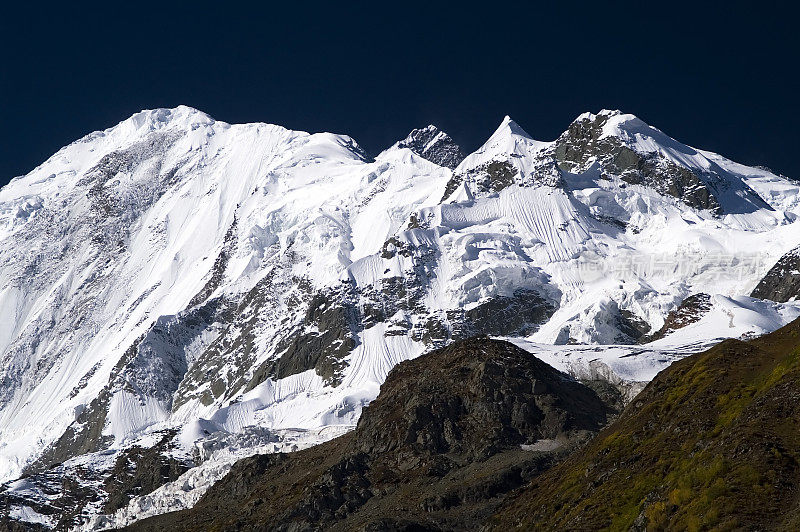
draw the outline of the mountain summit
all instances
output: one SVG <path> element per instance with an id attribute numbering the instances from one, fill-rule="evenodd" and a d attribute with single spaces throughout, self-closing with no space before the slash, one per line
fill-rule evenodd
<path id="1" fill-rule="evenodd" d="M 407 148 L 422 157 L 441 166 L 452 169 L 456 167 L 465 157 L 460 147 L 444 132 L 440 130 L 434 125 L 430 125 L 421 129 L 415 129 L 403 140 L 396 143 L 394 147 L 399 148 Z"/>

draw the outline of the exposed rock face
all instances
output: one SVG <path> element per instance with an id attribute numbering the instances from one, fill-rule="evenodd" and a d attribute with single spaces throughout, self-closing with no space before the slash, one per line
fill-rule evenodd
<path id="1" fill-rule="evenodd" d="M 616 328 L 619 330 L 618 343 L 628 344 L 637 342 L 650 331 L 650 327 L 647 323 L 632 312 L 625 309 L 619 309 L 619 313 L 616 317 Z"/>
<path id="2" fill-rule="evenodd" d="M 517 171 L 514 166 L 505 161 L 491 161 L 480 166 L 472 170 L 472 179 L 475 183 L 477 193 L 488 193 L 497 192 L 513 184 Z"/>
<path id="3" fill-rule="evenodd" d="M 547 299 L 536 291 L 519 289 L 511 296 L 498 296 L 464 312 L 465 328 L 467 335 L 484 334 L 498 336 L 524 336 L 533 332 L 555 312 L 556 306 L 552 301 Z"/>
<path id="4" fill-rule="evenodd" d="M 800 450 L 800 356 L 800 319 L 781 329 L 749 342 L 727 340 L 705 352 L 680 360 L 659 374 L 616 420 L 583 449 L 530 483 L 489 522 L 492 529 L 593 530 L 606 529 L 633 530 L 730 529 L 745 530 L 796 530 L 800 524 L 800 465 L 796 459 Z"/>
<path id="5" fill-rule="evenodd" d="M 591 391 L 531 355 L 507 343 L 474 337 L 415 360 L 400 364 L 392 371 L 382 387 L 382 393 L 366 410 L 359 424 L 356 441 L 361 450 L 369 453 L 393 450 L 413 450 L 414 454 L 451 452 L 473 458 L 490 455 L 502 448 L 563 436 L 572 431 L 597 430 L 602 424 L 608 411 Z M 414 377 L 424 371 L 425 377 Z"/>
<path id="6" fill-rule="evenodd" d="M 769 271 L 764 278 L 760 281 L 751 294 L 751 297 L 762 299 L 767 299 L 778 302 L 786 302 L 800 295 L 800 248 L 796 248 L 783 256 L 778 261 Z"/>
<path id="7" fill-rule="evenodd" d="M 3 485 L 0 491 L 0 530 L 16 530 L 13 526 L 20 526 L 9 520 L 4 511 L 10 507 L 23 504 L 37 513 L 50 519 L 52 528 L 43 529 L 70 530 L 81 525 L 89 515 L 93 515 L 99 510 L 105 513 L 110 513 L 126 505 L 132 497 L 149 493 L 168 482 L 174 481 L 192 466 L 190 462 L 173 457 L 175 430 L 160 435 L 155 445 L 146 448 L 135 446 L 113 453 L 99 453 L 89 460 L 52 464 L 48 468 L 32 469 L 27 476 L 11 485 Z M 34 525 L 19 530 L 38 530 Z"/>
<path id="8" fill-rule="evenodd" d="M 597 115 L 585 116 L 573 122 L 566 131 L 555 141 L 554 154 L 560 168 L 573 173 L 581 173 L 586 171 L 593 165 L 598 165 L 601 179 L 613 174 L 628 184 L 641 184 L 652 188 L 662 194 L 676 197 L 691 207 L 722 213 L 722 208 L 709 183 L 719 179 L 716 175 L 701 175 L 690 170 L 654 153 L 640 153 L 625 144 L 620 137 L 612 135 L 604 135 L 603 127 L 613 115 L 612 113 L 601 113 Z"/>
<path id="9" fill-rule="evenodd" d="M 414 129 L 407 137 L 396 145 L 401 148 L 407 148 L 422 157 L 441 166 L 453 169 L 464 159 L 465 155 L 457 144 L 444 132 L 440 130 L 434 124 L 421 129 Z"/>
<path id="10" fill-rule="evenodd" d="M 165 434 L 156 446 L 145 448 L 135 446 L 126 450 L 117 457 L 111 473 L 105 480 L 103 484 L 104 490 L 109 495 L 103 507 L 103 513 L 110 513 L 125 506 L 133 497 L 149 493 L 168 482 L 174 481 L 183 473 L 189 469 L 191 465 L 170 455 L 170 444 L 176 433 L 171 431 Z"/>
<path id="11" fill-rule="evenodd" d="M 235 528 L 305 529 L 428 530 L 475 527 L 498 504 L 503 495 L 549 466 L 604 425 L 613 412 L 595 392 L 511 344 L 474 337 L 396 366 L 390 373 L 377 399 L 365 410 L 354 433 L 298 453 L 257 456 L 238 462 L 226 477 L 212 488 L 193 510 L 152 518 L 132 525 L 133 530 Z"/>
<path id="12" fill-rule="evenodd" d="M 674 310 L 669 312 L 662 327 L 657 331 L 650 335 L 645 336 L 641 338 L 641 342 L 644 343 L 661 339 L 675 331 L 698 321 L 712 308 L 710 295 L 703 293 L 698 293 L 688 297 Z"/>
<path id="13" fill-rule="evenodd" d="M 532 168 L 527 172 L 520 171 L 510 160 L 496 159 L 481 164 L 473 168 L 466 169 L 456 172 L 447 183 L 442 199 L 443 202 L 452 195 L 462 183 L 467 183 L 471 192 L 476 195 L 485 195 L 497 193 L 512 185 L 518 185 L 522 187 L 536 187 L 540 186 L 559 187 L 563 185 L 560 171 L 554 160 L 550 155 L 552 150 L 546 148 L 532 163 Z"/>
<path id="14" fill-rule="evenodd" d="M 330 294 L 318 293 L 313 296 L 306 311 L 302 324 L 278 342 L 275 351 L 277 355 L 275 359 L 269 361 L 258 370 L 247 387 L 251 389 L 268 377 L 279 379 L 308 370 L 313 369 L 328 382 L 335 385 L 339 383 L 343 361 L 356 344 L 356 331 L 358 320 L 358 312 L 352 298 L 348 298 L 345 290 Z"/>

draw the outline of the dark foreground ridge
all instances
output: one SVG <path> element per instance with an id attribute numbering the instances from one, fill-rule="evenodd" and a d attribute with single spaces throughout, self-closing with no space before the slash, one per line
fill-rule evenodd
<path id="1" fill-rule="evenodd" d="M 489 523 L 494 530 L 595 530 L 800 530 L 800 319 L 782 329 L 749 342 L 728 339 L 709 350 L 674 363 L 655 378 L 614 423 L 600 433 L 588 446 L 537 478 L 517 494 Z"/>
<path id="2" fill-rule="evenodd" d="M 301 452 L 255 456 L 238 462 L 227 476 L 213 486 L 192 510 L 157 516 L 132 525 L 131 530 L 428 530 L 473 529 L 493 514 L 505 495 L 552 466 L 605 425 L 614 411 L 590 388 L 561 373 L 510 343 L 479 337 L 455 343 L 414 360 L 401 363 L 390 372 L 378 398 L 364 411 L 355 432 Z"/>

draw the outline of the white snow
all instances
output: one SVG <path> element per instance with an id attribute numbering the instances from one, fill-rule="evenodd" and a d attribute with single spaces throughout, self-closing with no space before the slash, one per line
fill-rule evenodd
<path id="1" fill-rule="evenodd" d="M 43 525 L 47 527 L 53 527 L 57 523 L 53 516 L 44 515 L 37 512 L 29 506 L 16 506 L 9 513 L 9 517 L 12 519 L 28 523 Z"/>
<path id="2" fill-rule="evenodd" d="M 160 487 L 149 494 L 136 497 L 125 507 L 110 515 L 97 515 L 76 529 L 81 531 L 104 530 L 121 528 L 148 517 L 193 507 L 212 485 L 227 474 L 233 464 L 240 459 L 257 454 L 298 451 L 334 438 L 343 434 L 353 427 L 345 426 L 338 428 L 330 428 L 313 431 L 290 430 L 278 431 L 279 441 L 258 446 L 238 448 L 230 446 L 216 451 L 201 464 L 189 470 L 176 480 Z"/>

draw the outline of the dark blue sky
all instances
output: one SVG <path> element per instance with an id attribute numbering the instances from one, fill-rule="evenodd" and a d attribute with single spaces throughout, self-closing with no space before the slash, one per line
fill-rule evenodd
<path id="1" fill-rule="evenodd" d="M 777 172 L 800 178 L 800 163 L 794 153 L 798 144 L 798 42 L 795 18 L 777 3 L 716 4 L 660 2 L 620 4 L 560 2 L 558 6 L 493 2 L 444 4 L 392 2 L 381 8 L 374 4 L 284 2 L 281 7 L 264 1 L 259 8 L 230 2 L 171 4 L 165 1 L 153 5 L 145 2 L 90 4 L 67 3 L 8 9 L 0 15 L 1 72 L 0 77 L 0 183 L 27 172 L 64 145 L 94 130 L 110 127 L 140 109 L 188 104 L 227 122 L 265 121 L 296 129 L 348 133 L 372 154 L 407 134 L 410 129 L 434 122 L 450 133 L 468 152 L 478 147 L 508 113 L 537 139 L 552 140 L 582 111 L 616 107 L 631 112 L 685 143 L 719 152 L 742 163 L 767 165 Z"/>

